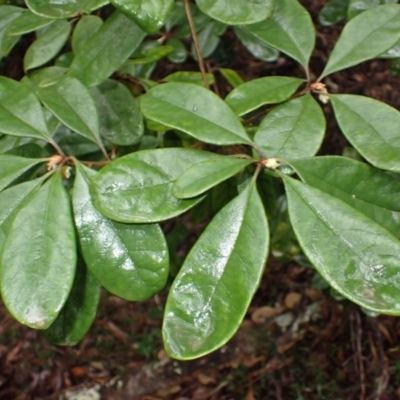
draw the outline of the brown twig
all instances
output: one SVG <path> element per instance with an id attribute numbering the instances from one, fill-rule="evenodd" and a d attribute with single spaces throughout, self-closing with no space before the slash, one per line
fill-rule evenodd
<path id="1" fill-rule="evenodd" d="M 190 8 L 189 0 L 184 0 L 184 6 L 189 25 L 193 42 L 197 55 L 199 67 L 205 87 L 209 90 L 209 84 L 207 78 L 206 70 L 205 68 L 204 61 L 201 54 L 200 47 L 195 27 Z"/>
<path id="2" fill-rule="evenodd" d="M 357 351 L 358 365 L 359 363 L 360 385 L 361 389 L 360 396 L 360 400 L 365 400 L 366 391 L 365 376 L 365 372 L 362 354 L 362 347 L 361 343 L 362 335 L 362 326 L 360 314 L 357 310 L 356 312 L 357 332 L 356 337 Z"/>

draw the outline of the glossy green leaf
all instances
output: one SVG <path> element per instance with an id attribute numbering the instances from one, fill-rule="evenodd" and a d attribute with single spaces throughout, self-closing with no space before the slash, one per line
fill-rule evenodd
<path id="1" fill-rule="evenodd" d="M 24 70 L 35 68 L 46 63 L 56 56 L 58 52 L 62 49 L 69 37 L 71 29 L 71 24 L 65 20 L 59 20 L 52 24 L 46 33 L 37 38 L 27 50 L 24 57 Z"/>
<path id="2" fill-rule="evenodd" d="M 255 161 L 251 159 L 242 159 L 234 157 L 219 156 L 217 155 L 211 159 L 195 165 L 190 168 L 182 174 L 176 182 L 173 188 L 173 195 L 181 199 L 194 197 L 199 195 L 223 181 L 235 175 Z"/>
<path id="3" fill-rule="evenodd" d="M 7 50 L 15 43 L 18 38 L 13 38 L 7 35 L 6 32 L 10 24 L 16 19 L 23 13 L 24 9 L 19 7 L 17 7 L 10 5 L 2 5 L 0 8 L 0 42 L 1 46 L 0 61 L 3 56 L 7 55 Z M 5 51 L 3 52 L 3 46 Z"/>
<path id="4" fill-rule="evenodd" d="M 318 18 L 319 23 L 324 26 L 330 26 L 335 24 L 343 20 L 347 17 L 347 13 L 349 2 L 351 0 L 330 0 L 324 6 L 319 13 Z"/>
<path id="5" fill-rule="evenodd" d="M 80 48 L 75 57 L 70 68 L 70 75 L 79 79 L 84 84 L 89 87 L 95 86 L 101 83 L 119 68 L 120 68 L 132 53 L 139 45 L 146 34 L 129 18 L 119 12 L 114 12 L 92 37 Z"/>
<path id="6" fill-rule="evenodd" d="M 283 102 L 290 98 L 304 81 L 303 79 L 281 76 L 271 76 L 251 80 L 251 81 L 244 83 L 233 90 L 229 94 L 224 101 L 233 109 L 236 114 L 240 116 L 254 110 L 263 105 Z"/>
<path id="7" fill-rule="evenodd" d="M 343 133 L 361 155 L 376 167 L 393 171 L 400 172 L 400 136 L 398 128 L 400 125 L 400 112 L 386 104 L 368 97 L 353 95 L 330 95 L 336 118 Z"/>
<path id="8" fill-rule="evenodd" d="M 5 77 L 0 77 L 0 132 L 16 136 L 24 136 L 44 139 L 48 139 L 49 135 L 43 111 L 39 102 L 33 93 L 19 82 Z"/>
<path id="9" fill-rule="evenodd" d="M 236 88 L 245 82 L 243 79 L 235 70 L 226 68 L 219 68 L 218 70 L 223 76 L 227 81 L 232 88 Z"/>
<path id="10" fill-rule="evenodd" d="M 76 157 L 99 152 L 99 146 L 91 140 L 87 139 L 87 138 L 72 131 L 64 125 L 60 125 L 55 134 L 54 139 L 61 148 L 66 155 L 72 155 Z"/>
<path id="11" fill-rule="evenodd" d="M 159 46 L 148 49 L 141 52 L 138 56 L 138 57 L 131 58 L 131 59 L 127 61 L 127 63 L 136 64 L 144 64 L 156 62 L 160 60 L 165 57 L 173 51 L 173 47 L 166 45 L 164 46 Z"/>
<path id="12" fill-rule="evenodd" d="M 7 236 L 0 262 L 0 276 L 2 299 L 10 313 L 20 322 L 33 328 L 40 329 L 47 329 L 56 318 L 68 297 L 75 274 L 76 256 L 75 233 L 71 214 L 69 197 L 62 183 L 61 175 L 58 171 L 16 214 Z"/>
<path id="13" fill-rule="evenodd" d="M 26 10 L 17 18 L 10 23 L 6 31 L 6 35 L 11 36 L 17 36 L 32 32 L 38 29 L 51 24 L 55 21 L 52 19 L 43 17 L 35 14 L 29 10 Z"/>
<path id="14" fill-rule="evenodd" d="M 296 0 L 279 0 L 274 3 L 274 9 L 273 14 L 270 20 L 243 27 L 258 38 L 288 55 L 298 61 L 306 69 L 315 44 L 315 31 L 313 23 L 309 14 L 303 6 Z"/>
<path id="15" fill-rule="evenodd" d="M 44 87 L 37 90 L 37 94 L 42 103 L 65 125 L 74 131 L 97 143 L 100 142 L 100 133 L 98 112 L 94 101 L 89 90 L 79 80 L 69 76 L 65 76 L 53 85 Z"/>
<path id="16" fill-rule="evenodd" d="M 376 57 L 393 47 L 400 39 L 400 5 L 396 4 L 385 4 L 366 11 L 356 17 L 346 24 L 330 56 L 323 72 L 321 78 L 335 72 L 358 64 L 362 62 Z"/>
<path id="17" fill-rule="evenodd" d="M 400 192 L 400 181 L 387 173 L 363 163 L 343 157 L 330 156 L 307 158 L 289 162 L 304 182 L 342 200 L 378 223 L 384 227 L 397 237 L 400 237 L 400 204 L 397 197 Z"/>
<path id="18" fill-rule="evenodd" d="M 77 264 L 77 268 L 74 282 L 71 291 L 67 300 L 56 319 L 51 326 L 42 332 L 43 336 L 51 343 L 57 345 L 63 345 L 72 346 L 78 343 L 85 335 L 91 326 L 95 318 L 100 297 L 101 291 L 101 287 L 98 282 L 80 259 Z"/>
<path id="19" fill-rule="evenodd" d="M 77 169 L 77 175 L 75 179 L 73 194 L 73 204 L 76 224 L 78 231 L 83 256 L 88 267 L 104 288 L 116 295 L 129 301 L 141 301 L 149 298 L 161 290 L 167 282 L 169 261 L 167 245 L 160 227 L 156 224 L 123 224 L 109 220 L 97 211 L 92 204 L 88 186 L 90 179 L 96 176 L 96 172 L 79 165 Z"/>
<path id="20" fill-rule="evenodd" d="M 18 209 L 21 203 L 36 190 L 37 190 L 43 180 L 42 178 L 34 180 L 25 182 L 11 187 L 7 189 L 0 193 L 0 235 L 2 235 L 2 238 L 0 238 L 0 255 L 2 250 L 2 249 L 15 213 Z"/>
<path id="21" fill-rule="evenodd" d="M 116 81 L 108 80 L 91 90 L 98 107 L 100 119 L 100 132 L 102 136 L 114 144 L 124 146 L 135 144 L 139 142 L 143 136 L 144 130 L 143 118 L 137 102 L 133 97 L 129 90 L 122 84 Z"/>
<path id="22" fill-rule="evenodd" d="M 197 85 L 182 83 L 167 83 L 153 88 L 146 94 L 141 97 L 141 109 L 146 118 L 157 122 L 172 128 L 178 129 L 204 142 L 220 145 L 238 144 L 242 143 L 249 144 L 251 142 L 240 122 L 234 113 L 220 98 L 210 91 Z"/>
<path id="23" fill-rule="evenodd" d="M 204 87 L 204 83 L 202 75 L 200 72 L 190 71 L 178 71 L 173 73 L 166 76 L 163 80 L 167 82 L 186 83 L 191 83 L 202 86 Z M 215 84 L 215 79 L 213 74 L 207 73 L 206 75 L 209 85 Z"/>
<path id="24" fill-rule="evenodd" d="M 202 356 L 215 350 L 225 344 L 233 335 L 240 325 L 262 276 L 268 251 L 269 238 L 268 225 L 262 203 L 253 181 L 243 192 L 224 207 L 214 218 L 192 248 L 172 286 L 168 298 L 165 311 L 163 329 L 164 344 L 168 355 L 174 358 L 187 360 Z"/>
<path id="25" fill-rule="evenodd" d="M 271 15 L 274 6 L 272 0 L 226 0 L 196 0 L 196 2 L 201 11 L 214 19 L 230 25 L 251 24 L 268 19 Z"/>
<path id="26" fill-rule="evenodd" d="M 93 203 L 100 212 L 107 217 L 117 221 L 130 223 L 147 223 L 156 222 L 174 217 L 186 211 L 203 199 L 203 197 L 192 199 L 180 200 L 172 195 L 172 189 L 175 182 L 183 173 L 192 166 L 207 160 L 215 156 L 214 154 L 199 150 L 180 148 L 166 148 L 168 149 L 147 150 L 129 154 L 120 158 L 103 168 L 92 182 L 91 189 Z"/>
<path id="27" fill-rule="evenodd" d="M 283 175 L 288 197 L 289 212 L 292 225 L 300 244 L 308 258 L 322 276 L 331 286 L 345 297 L 368 309 L 387 314 L 400 314 L 400 283 L 399 276 L 400 254 L 400 242 L 388 231 L 374 221 L 341 200 L 310 186 Z"/>
<path id="28" fill-rule="evenodd" d="M 254 137 L 254 142 L 263 150 L 265 157 L 275 157 L 286 159 L 307 157 L 316 154 L 321 144 L 324 137 L 326 125 L 325 117 L 321 108 L 311 94 L 308 94 L 289 101 L 276 107 L 268 113 L 261 123 Z"/>
<path id="29" fill-rule="evenodd" d="M 131 18 L 147 33 L 154 33 L 160 30 L 164 24 L 174 5 L 174 0 L 154 0 L 150 1 L 142 0 L 111 0 L 111 3 L 118 9 Z"/>
<path id="30" fill-rule="evenodd" d="M 279 56 L 279 52 L 276 48 L 272 47 L 264 42 L 244 28 L 239 26 L 236 26 L 233 28 L 236 35 L 240 41 L 253 56 L 263 61 L 270 62 L 278 61 L 277 60 Z"/>
<path id="31" fill-rule="evenodd" d="M 71 44 L 73 52 L 76 54 L 84 47 L 86 42 L 90 40 L 94 35 L 99 30 L 103 23 L 102 19 L 100 17 L 93 15 L 83 15 L 75 27 L 72 37 Z"/>
<path id="32" fill-rule="evenodd" d="M 76 17 L 81 14 L 85 14 L 97 9 L 108 3 L 108 0 L 65 0 L 56 2 L 52 0 L 26 0 L 25 3 L 32 12 L 38 15 L 50 18 L 57 18 L 61 19 L 66 18 Z"/>
<path id="33" fill-rule="evenodd" d="M 168 57 L 168 60 L 174 63 L 180 63 L 184 62 L 187 58 L 187 51 L 185 46 L 182 41 L 173 38 L 173 39 L 168 40 L 166 44 L 171 47 L 172 47 L 172 52 L 168 54 L 167 59 Z"/>
<path id="34" fill-rule="evenodd" d="M 47 67 L 36 70 L 30 73 L 21 80 L 21 82 L 28 87 L 33 91 L 36 92 L 38 88 L 50 86 L 56 83 L 66 73 L 67 69 L 62 67 L 54 66 L 50 66 L 52 67 Z"/>
<path id="35" fill-rule="evenodd" d="M 349 3 L 347 11 L 347 16 L 349 20 L 353 18 L 359 14 L 371 8 L 373 8 L 382 4 L 387 4 L 396 3 L 399 1 L 397 0 L 350 0 Z"/>
<path id="36" fill-rule="evenodd" d="M 28 137 L 21 137 L 8 135 L 4 135 L 0 137 L 0 154 L 1 154 L 5 153 L 14 148 L 23 144 L 35 142 L 40 143 L 40 145 L 46 145 L 46 142 L 43 140 L 30 138 Z"/>
<path id="37" fill-rule="evenodd" d="M 45 159 L 32 158 L 28 158 L 7 154 L 2 154 L 0 157 L 0 191 L 5 188 L 26 171 L 30 168 L 38 164 L 38 163 L 46 161 Z"/>

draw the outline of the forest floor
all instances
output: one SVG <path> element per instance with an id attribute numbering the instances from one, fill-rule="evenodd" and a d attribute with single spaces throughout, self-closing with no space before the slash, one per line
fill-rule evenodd
<path id="1" fill-rule="evenodd" d="M 384 316 L 369 316 L 350 302 L 333 298 L 330 291 L 318 289 L 313 279 L 314 271 L 291 262 L 281 262 L 270 256 L 261 285 L 237 334 L 226 346 L 212 354 L 196 361 L 182 362 L 169 359 L 163 349 L 161 335 L 162 314 L 167 290 L 144 303 L 129 303 L 104 292 L 94 325 L 80 344 L 73 347 L 59 347 L 48 344 L 39 332 L 23 327 L 14 320 L 0 304 L 0 400 L 48 400 L 52 399 L 85 400 L 162 400 L 240 400 L 266 399 L 289 400 L 325 399 L 330 400 L 400 400 L 400 318 Z M 400 78 L 391 75 L 388 60 L 375 60 L 333 75 L 326 82 L 331 92 L 361 94 L 378 99 L 400 109 Z M 293 61 L 282 55 L 277 62 L 267 64 L 256 60 L 227 32 L 227 42 L 236 57 L 230 64 L 217 66 L 233 68 L 247 80 L 269 75 L 302 76 L 303 72 Z M 316 22 L 317 46 L 312 59 L 311 70 L 316 77 L 321 71 L 343 25 L 326 28 L 319 26 L 316 19 L 318 12 L 326 1 L 303 1 Z M 341 154 L 347 144 L 334 122 L 331 109 L 328 104 L 325 108 L 328 123 L 327 136 L 319 154 Z M 221 76 L 217 74 L 217 83 L 223 95 L 230 89 Z M 191 244 L 184 244 L 178 250 L 183 256 Z M 189 228 L 195 236 L 200 228 L 192 223 Z M 184 68 L 196 69 L 196 64 L 192 63 Z M 212 58 L 208 62 L 212 69 L 215 65 Z"/>

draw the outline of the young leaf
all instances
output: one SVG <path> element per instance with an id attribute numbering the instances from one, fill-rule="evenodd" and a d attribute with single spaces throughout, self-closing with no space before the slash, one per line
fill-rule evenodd
<path id="1" fill-rule="evenodd" d="M 296 0 L 279 0 L 274 3 L 274 10 L 271 19 L 251 25 L 244 26 L 244 28 L 261 40 L 270 45 L 285 53 L 299 62 L 306 69 L 315 43 L 315 31 L 313 23 L 309 14 L 303 6 Z"/>
<path id="2" fill-rule="evenodd" d="M 363 12 L 346 24 L 331 54 L 320 79 L 334 72 L 353 66 L 362 62 L 376 57 L 393 47 L 400 39 L 400 5 L 396 4 L 385 4 Z"/>
<path id="3" fill-rule="evenodd" d="M 141 109 L 146 118 L 157 122 L 172 128 L 178 129 L 204 142 L 220 145 L 240 144 L 242 143 L 247 144 L 251 143 L 243 127 L 238 119 L 231 109 L 216 95 L 210 91 L 197 85 L 182 83 L 166 83 L 168 84 L 159 85 L 148 91 L 148 93 L 141 97 Z"/>
<path id="4" fill-rule="evenodd" d="M 172 286 L 168 298 L 165 311 L 163 329 L 164 345 L 170 357 L 186 360 L 202 356 L 224 345 L 233 335 L 238 328 L 244 316 L 261 279 L 267 257 L 269 238 L 268 225 L 262 203 L 257 191 L 255 183 L 251 182 L 241 194 L 230 202 L 216 215 L 191 250 Z"/>
<path id="5" fill-rule="evenodd" d="M 255 161 L 251 159 L 242 159 L 234 157 L 219 156 L 217 155 L 211 159 L 198 164 L 196 164 L 183 173 L 175 183 L 173 189 L 173 195 L 181 199 L 194 197 L 199 195 L 227 179 L 235 175 Z"/>
<path id="6" fill-rule="evenodd" d="M 120 158 L 103 168 L 92 181 L 91 189 L 93 205 L 104 215 L 114 220 L 127 223 L 150 223 L 165 220 L 176 216 L 186 211 L 202 200 L 205 197 L 199 197 L 194 199 L 180 200 L 172 195 L 172 189 L 175 182 L 187 169 L 194 165 L 213 158 L 215 154 L 193 149 L 175 148 L 147 150 L 129 154 Z"/>
<path id="7" fill-rule="evenodd" d="M 75 17 L 97 9 L 108 3 L 108 0 L 82 0 L 78 1 L 74 0 L 65 0 L 56 2 L 51 0 L 26 0 L 25 2 L 29 9 L 34 13 L 41 16 L 50 18 L 59 19 Z"/>
<path id="8" fill-rule="evenodd" d="M 304 81 L 303 79 L 281 76 L 273 76 L 255 79 L 245 83 L 232 90 L 224 101 L 233 109 L 236 114 L 240 116 L 254 110 L 263 105 L 283 102 L 290 98 Z"/>
<path id="9" fill-rule="evenodd" d="M 37 95 L 43 104 L 65 125 L 74 131 L 89 139 L 97 143 L 100 143 L 100 133 L 98 112 L 94 101 L 88 89 L 77 79 L 69 76 L 65 76 L 52 85 L 40 88 L 36 91 Z"/>
<path id="10" fill-rule="evenodd" d="M 232 88 L 236 88 L 246 82 L 243 79 L 235 70 L 226 68 L 219 68 L 218 70 L 223 76 L 227 81 Z"/>
<path id="11" fill-rule="evenodd" d="M 168 57 L 168 60 L 175 64 L 179 63 L 183 63 L 187 58 L 187 51 L 185 46 L 182 41 L 173 38 L 167 41 L 166 45 L 172 47 L 172 52 L 168 54 L 167 59 Z"/>
<path id="12" fill-rule="evenodd" d="M 336 118 L 343 133 L 362 156 L 376 167 L 393 171 L 400 172 L 400 136 L 398 128 L 400 125 L 400 112 L 386 104 L 370 98 L 356 95 L 330 95 Z"/>
<path id="13" fill-rule="evenodd" d="M 155 33 L 161 29 L 165 22 L 174 5 L 174 0 L 154 0 L 150 1 L 136 0 L 111 0 L 111 3 L 118 9 L 131 18 L 147 33 Z"/>
<path id="14" fill-rule="evenodd" d="M 24 70 L 35 68 L 46 63 L 56 56 L 65 44 L 68 39 L 71 29 L 71 24 L 66 20 L 60 20 L 53 23 L 45 33 L 37 38 L 27 50 L 24 57 Z"/>
<path id="15" fill-rule="evenodd" d="M 84 48 L 85 43 L 90 40 L 93 36 L 99 30 L 103 23 L 102 19 L 100 17 L 93 15 L 83 15 L 75 27 L 72 37 L 71 44 L 73 52 L 76 54 L 80 51 L 83 46 Z"/>
<path id="16" fill-rule="evenodd" d="M 191 83 L 202 86 L 204 87 L 204 83 L 202 75 L 200 72 L 192 71 L 178 71 L 164 77 L 163 80 L 167 82 Z M 214 84 L 215 80 L 214 75 L 210 73 L 206 73 L 206 77 L 209 84 L 210 85 Z"/>
<path id="17" fill-rule="evenodd" d="M 17 36 L 32 32 L 40 28 L 42 28 L 53 23 L 54 21 L 53 19 L 47 18 L 37 15 L 33 13 L 29 10 L 25 10 L 21 15 L 10 23 L 6 31 L 6 35 L 11 36 Z"/>
<path id="18" fill-rule="evenodd" d="M 79 50 L 74 59 L 70 68 L 70 75 L 77 78 L 88 87 L 96 86 L 105 80 L 121 66 L 139 45 L 146 34 L 129 18 L 119 12 L 114 12 L 102 25 L 99 29 Z"/>
<path id="19" fill-rule="evenodd" d="M 143 118 L 138 104 L 128 89 L 122 84 L 113 80 L 107 80 L 100 85 L 92 89 L 92 93 L 98 107 L 100 119 L 100 131 L 101 135 L 112 143 L 117 145 L 124 146 L 135 144 L 141 140 L 144 132 L 144 127 Z"/>
<path id="20" fill-rule="evenodd" d="M 263 61 L 269 62 L 273 62 L 277 60 L 279 56 L 279 51 L 275 48 L 267 44 L 242 27 L 240 26 L 234 26 L 234 31 L 236 35 L 240 41 L 253 56 Z"/>
<path id="21" fill-rule="evenodd" d="M 16 136 L 21 136 L 45 139 L 50 137 L 46 123 L 45 117 L 41 106 L 35 95 L 22 84 L 14 80 L 0 76 L 0 132 Z"/>
<path id="22" fill-rule="evenodd" d="M 71 291 L 67 300 L 56 319 L 51 326 L 42 332 L 43 335 L 51 344 L 72 346 L 76 344 L 82 339 L 89 329 L 95 318 L 100 297 L 101 287 L 98 282 L 80 259 L 77 264 L 77 269 L 74 282 Z"/>
<path id="23" fill-rule="evenodd" d="M 132 301 L 141 301 L 149 298 L 161 290 L 165 285 L 168 275 L 168 251 L 165 239 L 159 226 L 155 224 L 148 225 L 144 224 L 136 225 L 123 224 L 109 220 L 97 211 L 92 204 L 88 185 L 90 179 L 96 176 L 96 172 L 78 164 L 73 193 L 73 204 L 76 224 L 80 240 L 83 256 L 88 267 L 103 287 L 112 293 L 124 299 Z"/>
<path id="24" fill-rule="evenodd" d="M 7 235 L 0 261 L 0 277 L 2 298 L 9 311 L 18 321 L 35 329 L 46 329 L 56 318 L 67 298 L 70 291 L 75 273 L 76 255 L 75 235 L 71 213 L 69 196 L 62 183 L 61 173 L 57 172 L 48 182 L 41 187 L 17 213 Z"/>
<path id="25" fill-rule="evenodd" d="M 324 136 L 326 125 L 324 115 L 319 105 L 314 99 L 310 93 L 306 95 L 296 98 L 278 106 L 268 113 L 260 125 L 254 138 L 254 142 L 260 146 L 266 157 L 277 157 L 285 159 L 300 158 L 314 155 L 318 150 L 322 142 Z"/>
<path id="26" fill-rule="evenodd" d="M 9 185 L 26 171 L 41 162 L 47 161 L 45 159 L 31 158 L 27 158 L 9 154 L 2 154 L 0 157 L 0 191 L 7 187 Z"/>
<path id="27" fill-rule="evenodd" d="M 252 24 L 261 21 L 268 19 L 271 15 L 274 6 L 272 0 L 249 0 L 251 1 L 243 0 L 196 0 L 196 2 L 201 11 L 214 19 L 230 25 Z"/>
<path id="28" fill-rule="evenodd" d="M 308 258 L 322 276 L 331 286 L 345 297 L 366 308 L 380 313 L 400 315 L 400 281 L 399 277 L 400 253 L 400 242 L 388 231 L 366 216 L 342 201 L 328 194 L 286 176 L 282 174 L 287 192 L 290 218 L 292 225 L 300 244 Z"/>
<path id="29" fill-rule="evenodd" d="M 400 237 L 400 204 L 398 200 L 398 193 L 400 193 L 400 181 L 385 172 L 358 161 L 343 157 L 329 156 L 325 157 L 316 157 L 290 161 L 290 164 L 305 183 L 340 199 L 364 214 L 384 227 L 397 237 Z"/>

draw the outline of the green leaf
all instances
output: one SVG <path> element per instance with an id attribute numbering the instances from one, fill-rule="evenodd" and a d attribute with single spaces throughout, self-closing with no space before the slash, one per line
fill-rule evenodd
<path id="1" fill-rule="evenodd" d="M 33 93 L 20 83 L 8 78 L 0 76 L 0 132 L 16 136 L 24 136 L 44 139 L 48 139 L 49 135 L 44 114 L 41 105 Z"/>
<path id="2" fill-rule="evenodd" d="M 271 76 L 255 79 L 254 79 L 239 86 L 230 92 L 225 101 L 233 110 L 236 114 L 240 116 L 254 110 L 263 105 L 283 102 L 290 98 L 304 81 L 303 79 L 280 76 Z"/>
<path id="3" fill-rule="evenodd" d="M 164 77 L 164 81 L 168 82 L 187 83 L 191 83 L 202 86 L 204 87 L 204 83 L 202 75 L 200 72 L 190 71 L 178 71 Z M 213 74 L 207 72 L 206 77 L 209 85 L 215 84 L 215 79 Z"/>
<path id="4" fill-rule="evenodd" d="M 61 2 L 56 2 L 52 0 L 26 0 L 25 2 L 29 9 L 34 13 L 41 16 L 50 18 L 59 19 L 76 17 L 82 14 L 91 13 L 89 12 L 95 10 L 110 2 L 107 0 L 64 0 Z"/>
<path id="5" fill-rule="evenodd" d="M 326 125 L 325 117 L 321 108 L 311 94 L 308 94 L 289 101 L 276 107 L 268 113 L 261 123 L 254 137 L 254 142 L 263 150 L 265 157 L 278 157 L 283 159 L 300 158 L 314 155 L 318 150 L 324 137 Z"/>
<path id="6" fill-rule="evenodd" d="M 14 214 L 19 207 L 22 202 L 26 200 L 26 198 L 36 191 L 41 183 L 44 182 L 42 178 L 34 180 L 25 182 L 11 187 L 7 189 L 0 193 L 0 235 L 2 235 L 2 238 L 0 238 L 0 255 L 2 250 L 2 249 L 10 227 L 10 223 L 13 221 Z"/>
<path id="7" fill-rule="evenodd" d="M 101 291 L 101 287 L 98 282 L 80 259 L 77 264 L 77 269 L 73 285 L 67 301 L 61 310 L 58 316 L 51 326 L 42 332 L 43 336 L 51 343 L 57 345 L 61 345 L 72 346 L 81 341 L 91 326 L 95 318 L 100 297 Z"/>
<path id="8" fill-rule="evenodd" d="M 56 56 L 68 40 L 71 29 L 70 23 L 66 20 L 60 20 L 53 23 L 47 31 L 46 33 L 37 38 L 27 50 L 24 57 L 24 70 L 26 70 L 38 67 L 46 63 Z"/>
<path id="9" fill-rule="evenodd" d="M 397 0 L 350 0 L 349 3 L 347 11 L 347 16 L 349 20 L 353 18 L 357 15 L 371 8 L 373 8 L 379 5 L 384 4 L 396 3 L 399 1 Z"/>
<path id="10" fill-rule="evenodd" d="M 117 221 L 129 223 L 148 223 L 162 221 L 176 216 L 186 211 L 202 200 L 204 197 L 184 200 L 180 200 L 172 195 L 172 189 L 175 182 L 187 169 L 196 164 L 207 160 L 215 156 L 214 154 L 199 150 L 180 148 L 170 148 L 168 149 L 147 150 L 129 154 L 120 158 L 103 168 L 92 182 L 91 189 L 93 205 L 105 216 Z"/>
<path id="11" fill-rule="evenodd" d="M 400 39 L 400 5 L 396 4 L 385 4 L 366 11 L 356 17 L 346 24 L 330 56 L 320 79 L 332 73 L 358 64 L 362 62 L 376 57 L 393 47 Z"/>
<path id="12" fill-rule="evenodd" d="M 146 118 L 157 122 L 172 128 L 178 129 L 204 142 L 220 145 L 238 144 L 242 143 L 247 144 L 251 142 L 240 122 L 231 109 L 216 95 L 210 91 L 197 85 L 182 83 L 166 83 L 168 84 L 159 85 L 151 89 L 148 93 L 141 97 L 141 109 Z"/>
<path id="13" fill-rule="evenodd" d="M 103 23 L 102 19 L 100 17 L 93 15 L 83 15 L 77 24 L 73 32 L 71 44 L 73 52 L 76 54 L 84 47 L 86 42 L 90 40 L 94 35 L 99 30 Z"/>
<path id="14" fill-rule="evenodd" d="M 126 64 L 144 64 L 156 62 L 160 60 L 165 57 L 173 51 L 173 47 L 166 45 L 164 46 L 158 46 L 148 49 L 144 50 L 136 57 L 129 59 Z"/>
<path id="15" fill-rule="evenodd" d="M 318 18 L 319 23 L 323 26 L 330 26 L 335 24 L 346 18 L 349 2 L 351 0 L 330 0 L 324 6 L 319 13 Z"/>
<path id="16" fill-rule="evenodd" d="M 91 140 L 97 143 L 100 143 L 100 133 L 98 112 L 94 101 L 88 89 L 76 78 L 65 76 L 59 80 L 53 85 L 39 88 L 36 93 L 41 101 L 62 123 L 74 131 Z"/>
<path id="17" fill-rule="evenodd" d="M 252 0 L 248 1 L 244 0 L 196 0 L 196 2 L 201 11 L 214 19 L 230 25 L 251 24 L 268 19 L 271 15 L 274 6 L 272 0 Z"/>
<path id="18" fill-rule="evenodd" d="M 384 227 L 397 237 L 400 237 L 400 204 L 398 200 L 398 193 L 400 193 L 400 181 L 387 173 L 361 162 L 342 157 L 331 156 L 327 157 L 316 157 L 293 161 L 289 163 L 304 182 L 342 200 L 378 223 Z"/>
<path id="19" fill-rule="evenodd" d="M 276 48 L 272 47 L 264 42 L 242 27 L 236 26 L 233 28 L 236 35 L 240 41 L 253 56 L 263 61 L 270 62 L 278 61 L 277 60 L 279 56 L 279 52 Z"/>
<path id="20" fill-rule="evenodd" d="M 160 30 L 164 24 L 174 5 L 174 0 L 154 0 L 150 1 L 142 0 L 111 0 L 111 3 L 117 8 L 134 20 L 146 33 L 154 33 Z"/>
<path id="21" fill-rule="evenodd" d="M 7 187 L 9 185 L 26 171 L 41 162 L 47 161 L 45 159 L 31 158 L 26 158 L 18 156 L 7 154 L 2 154 L 0 157 L 0 191 Z"/>
<path id="22" fill-rule="evenodd" d="M 5 152 L 5 154 L 8 154 L 21 157 L 28 158 L 38 159 L 39 158 L 44 159 L 40 161 L 47 161 L 49 154 L 43 147 L 38 144 L 31 142 L 29 142 L 12 148 Z M 1 155 L 0 158 L 1 160 Z"/>
<path id="23" fill-rule="evenodd" d="M 21 80 L 21 83 L 28 87 L 35 93 L 39 88 L 53 85 L 66 73 L 67 69 L 62 67 L 56 66 L 50 66 L 52 67 L 47 67 L 36 70 L 30 73 Z"/>
<path id="24" fill-rule="evenodd" d="M 243 79 L 235 70 L 226 68 L 219 68 L 218 70 L 223 76 L 227 81 L 232 88 L 236 88 L 242 84 L 245 83 Z"/>
<path id="25" fill-rule="evenodd" d="M 170 62 L 174 63 L 180 63 L 184 62 L 187 58 L 187 51 L 185 45 L 180 40 L 176 39 L 171 39 L 166 42 L 167 46 L 169 46 L 173 49 L 171 53 L 169 53 L 167 57 Z"/>
<path id="26" fill-rule="evenodd" d="M 79 79 L 84 84 L 89 87 L 95 86 L 101 83 L 119 68 L 120 68 L 132 53 L 139 45 L 144 38 L 145 34 L 133 21 L 121 13 L 115 11 L 92 37 L 81 47 L 76 55 L 70 68 L 70 75 Z"/>
<path id="27" fill-rule="evenodd" d="M 53 23 L 54 21 L 53 19 L 47 18 L 37 15 L 33 13 L 29 10 L 25 10 L 21 15 L 10 23 L 6 31 L 6 35 L 11 36 L 17 36 L 32 32 L 40 28 L 44 27 Z"/>
<path id="28" fill-rule="evenodd" d="M 100 118 L 100 131 L 101 135 L 112 143 L 117 145 L 124 146 L 135 144 L 141 141 L 144 131 L 143 118 L 138 104 L 127 88 L 122 84 L 116 81 L 108 80 L 91 90 L 98 107 Z"/>
<path id="29" fill-rule="evenodd" d="M 47 329 L 56 318 L 68 297 L 75 273 L 76 259 L 76 250 L 74 228 L 71 214 L 69 197 L 62 183 L 61 175 L 58 171 L 17 213 L 9 230 L 0 261 L 0 276 L 2 299 L 10 312 L 18 321 L 35 329 Z"/>
<path id="30" fill-rule="evenodd" d="M 208 58 L 215 51 L 217 47 L 220 42 L 219 36 L 222 35 L 227 26 L 217 21 L 211 21 L 197 33 L 201 56 L 204 58 Z M 196 49 L 193 42 L 191 48 L 191 53 L 194 59 L 198 62 L 198 57 Z"/>
<path id="31" fill-rule="evenodd" d="M 183 173 L 175 183 L 172 194 L 178 198 L 189 198 L 197 196 L 238 173 L 256 160 L 248 159 L 242 159 L 234 157 L 220 156 L 216 155 L 212 159 L 196 164 Z"/>
<path id="32" fill-rule="evenodd" d="M 400 315 L 400 283 L 398 274 L 400 262 L 400 243 L 391 233 L 372 220 L 342 201 L 328 194 L 286 176 L 282 175 L 286 186 L 291 223 L 302 248 L 307 256 L 322 276 L 331 286 L 345 297 L 366 308 L 380 313 Z"/>
<path id="33" fill-rule="evenodd" d="M 73 193 L 73 202 L 75 221 L 80 239 L 83 256 L 88 267 L 103 287 L 112 293 L 124 299 L 132 301 L 141 301 L 149 298 L 161 290 L 167 282 L 169 261 L 167 245 L 160 227 L 156 224 L 141 224 L 137 225 L 123 224 L 109 220 L 97 211 L 92 204 L 88 185 L 90 179 L 96 176 L 96 172 L 82 166 L 78 164 Z"/>
<path id="34" fill-rule="evenodd" d="M 3 55 L 4 57 L 9 53 L 5 50 L 9 50 L 16 42 L 20 37 L 12 38 L 6 35 L 7 30 L 12 21 L 18 18 L 24 10 L 23 8 L 13 6 L 9 5 L 2 5 L 0 8 L 0 40 L 1 48 L 0 61 Z M 4 48 L 4 54 L 3 51 L 3 46 Z"/>
<path id="35" fill-rule="evenodd" d="M 260 22 L 256 24 L 245 26 L 245 29 L 261 40 L 283 52 L 299 62 L 306 69 L 315 44 L 315 31 L 313 23 L 309 14 L 303 6 L 296 0 L 279 0 L 274 3 L 274 10 L 271 20 Z"/>
<path id="36" fill-rule="evenodd" d="M 165 311 L 163 329 L 164 344 L 168 355 L 174 358 L 186 360 L 202 356 L 215 350 L 225 344 L 233 335 L 240 325 L 262 276 L 268 251 L 269 238 L 268 225 L 262 203 L 253 181 L 243 192 L 224 207 L 213 219 L 191 250 L 172 286 L 168 298 Z"/>
<path id="37" fill-rule="evenodd" d="M 393 171 L 400 172 L 400 135 L 398 129 L 400 125 L 400 112 L 386 104 L 370 98 L 356 95 L 330 95 L 336 118 L 343 133 L 361 155 L 376 167 Z"/>

